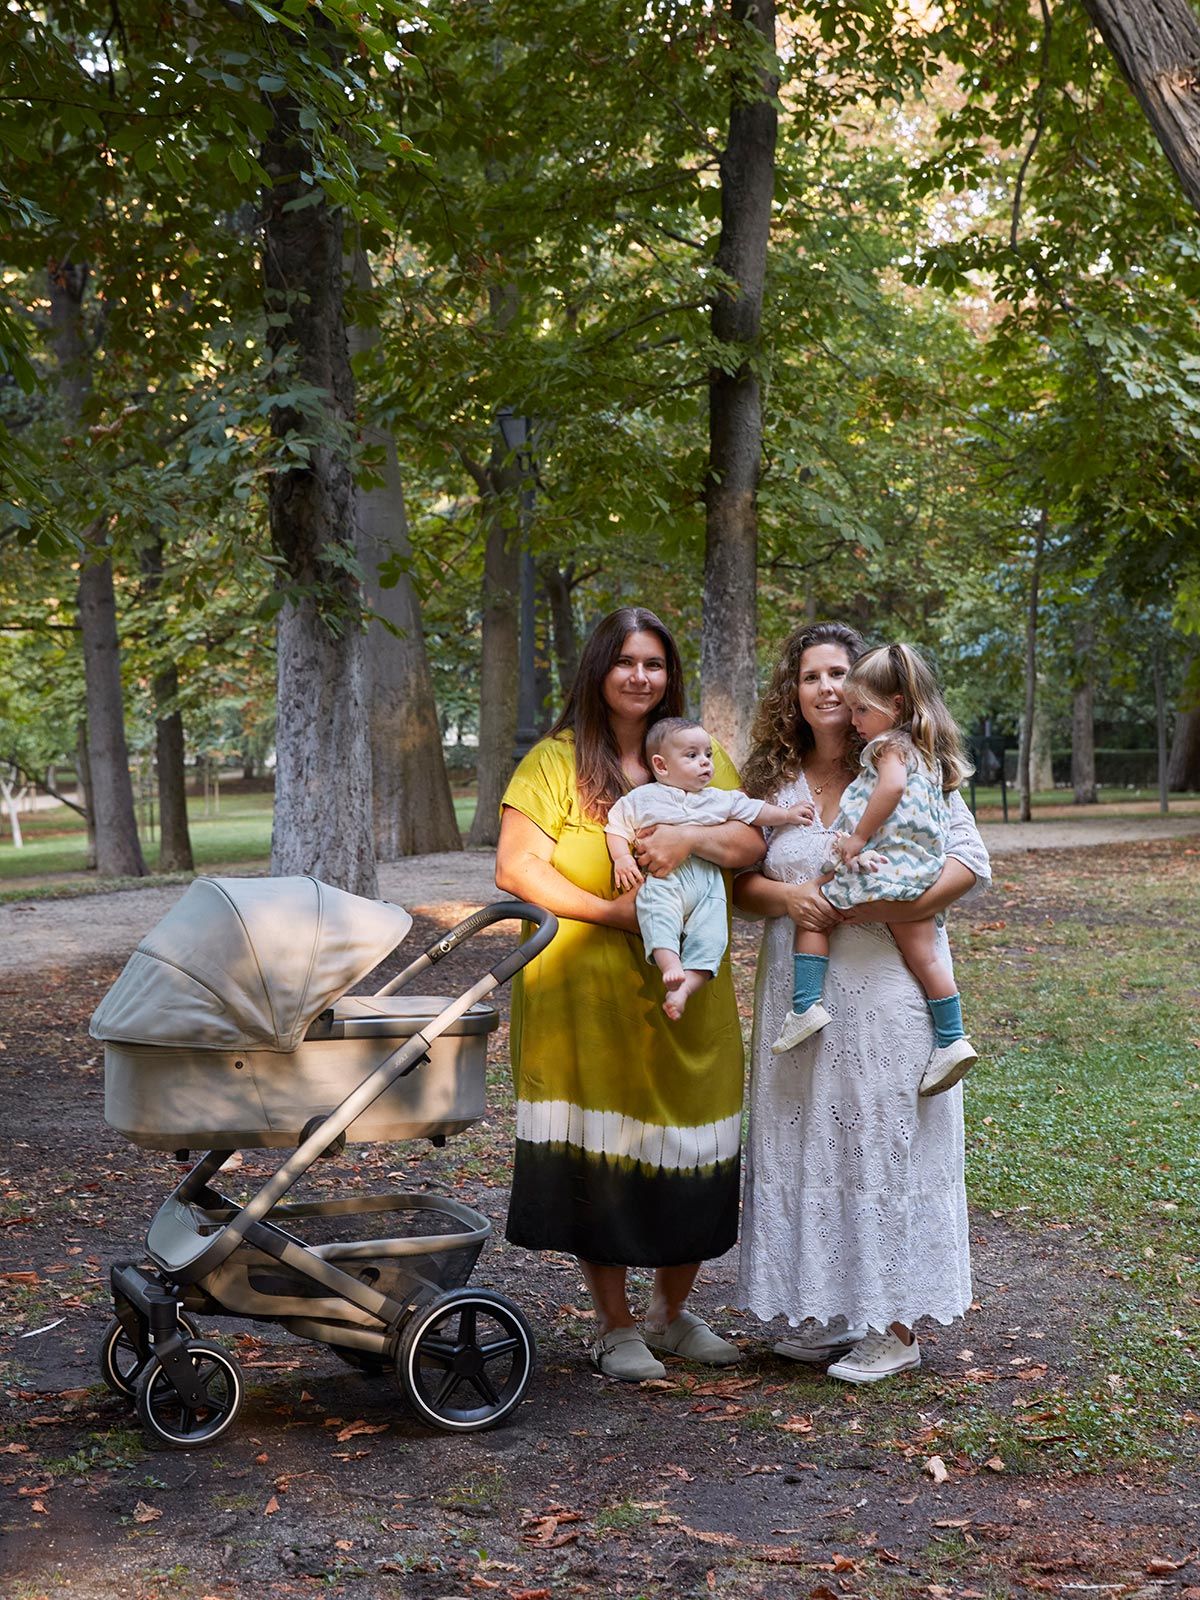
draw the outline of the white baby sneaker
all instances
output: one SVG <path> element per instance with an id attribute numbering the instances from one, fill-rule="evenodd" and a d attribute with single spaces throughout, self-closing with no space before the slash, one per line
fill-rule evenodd
<path id="1" fill-rule="evenodd" d="M 935 1047 L 920 1082 L 918 1093 L 923 1097 L 929 1097 L 944 1092 L 960 1081 L 969 1071 L 978 1056 L 969 1040 L 964 1037 L 948 1045 Z"/>
<path id="2" fill-rule="evenodd" d="M 789 1012 L 778 1037 L 771 1046 L 772 1053 L 779 1055 L 794 1049 L 808 1037 L 826 1027 L 832 1018 L 818 1000 L 801 1013 Z"/>

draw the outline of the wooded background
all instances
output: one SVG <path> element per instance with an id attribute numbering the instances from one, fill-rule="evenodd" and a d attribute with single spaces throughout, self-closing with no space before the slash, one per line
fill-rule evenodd
<path id="1" fill-rule="evenodd" d="M 252 0 L 13 4 L 0 21 L 0 765 L 52 788 L 68 766 L 79 775 L 100 874 L 143 873 L 129 774 L 131 753 L 155 754 L 164 870 L 191 866 L 184 792 L 187 764 L 216 755 L 276 774 L 272 871 L 303 871 L 372 894 L 376 859 L 459 847 L 446 756 L 476 768 L 479 803 L 469 842 L 489 843 L 517 738 L 522 581 L 527 651 L 522 737 L 547 726 L 591 622 L 622 601 L 655 607 L 685 648 L 693 705 L 736 757 L 744 754 L 757 686 L 785 634 L 804 617 L 833 616 L 929 652 L 963 726 L 1021 738 L 1025 803 L 1054 747 L 1068 751 L 1075 798 L 1096 798 L 1097 747 L 1161 749 L 1164 784 L 1200 788 L 1200 539 L 1200 240 L 1200 26 L 1188 0 L 982 3 L 614 0 Z"/>

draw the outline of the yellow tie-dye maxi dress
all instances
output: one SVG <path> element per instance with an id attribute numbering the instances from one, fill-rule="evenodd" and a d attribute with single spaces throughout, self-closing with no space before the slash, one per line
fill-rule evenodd
<path id="1" fill-rule="evenodd" d="M 743 1048 L 728 955 L 715 978 L 691 998 L 682 1019 L 671 1023 L 662 1011 L 664 992 L 658 969 L 646 961 L 640 936 L 562 917 L 555 941 L 516 979 L 510 1039 L 517 1100 L 517 1137 L 507 1237 L 523 1247 L 561 1250 L 602 1265 L 671 1266 L 711 1258 L 731 1248 L 737 1237 Z M 567 880 L 601 897 L 613 896 L 612 867 L 602 826 L 583 814 L 576 787 L 573 739 L 569 733 L 538 743 L 516 770 L 503 799 L 556 842 L 551 863 Z M 715 748 L 715 786 L 736 788 L 737 773 L 725 753 Z"/>

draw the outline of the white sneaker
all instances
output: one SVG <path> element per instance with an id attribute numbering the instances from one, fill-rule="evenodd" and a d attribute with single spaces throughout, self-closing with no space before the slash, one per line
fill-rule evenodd
<path id="1" fill-rule="evenodd" d="M 816 1365 L 823 1364 L 844 1354 L 868 1334 L 865 1326 L 851 1328 L 844 1317 L 838 1316 L 825 1325 L 810 1319 L 792 1334 L 776 1342 L 772 1347 L 774 1353 L 791 1360 Z"/>
<path id="2" fill-rule="evenodd" d="M 935 1047 L 920 1082 L 918 1092 L 920 1096 L 927 1097 L 944 1092 L 960 1081 L 979 1057 L 968 1039 L 964 1037 L 948 1045 Z"/>
<path id="3" fill-rule="evenodd" d="M 807 1038 L 827 1026 L 831 1019 L 820 1001 L 812 1003 L 803 1013 L 789 1012 L 778 1037 L 771 1046 L 772 1053 L 778 1055 L 791 1051 Z"/>
<path id="4" fill-rule="evenodd" d="M 892 1332 L 878 1333 L 870 1329 L 865 1337 L 843 1358 L 831 1365 L 827 1370 L 827 1376 L 858 1384 L 877 1382 L 904 1371 L 921 1367 L 920 1346 L 915 1338 L 907 1346 Z"/>

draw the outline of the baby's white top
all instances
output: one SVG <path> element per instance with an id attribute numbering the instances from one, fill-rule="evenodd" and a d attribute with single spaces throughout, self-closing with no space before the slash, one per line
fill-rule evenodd
<path id="1" fill-rule="evenodd" d="M 634 788 L 615 802 L 610 809 L 605 831 L 632 842 L 638 829 L 657 823 L 691 823 L 705 825 L 717 825 L 733 819 L 755 824 L 764 801 L 749 797 L 740 790 L 715 789 L 711 785 L 698 792 L 692 792 L 664 783 L 652 782 Z"/>

